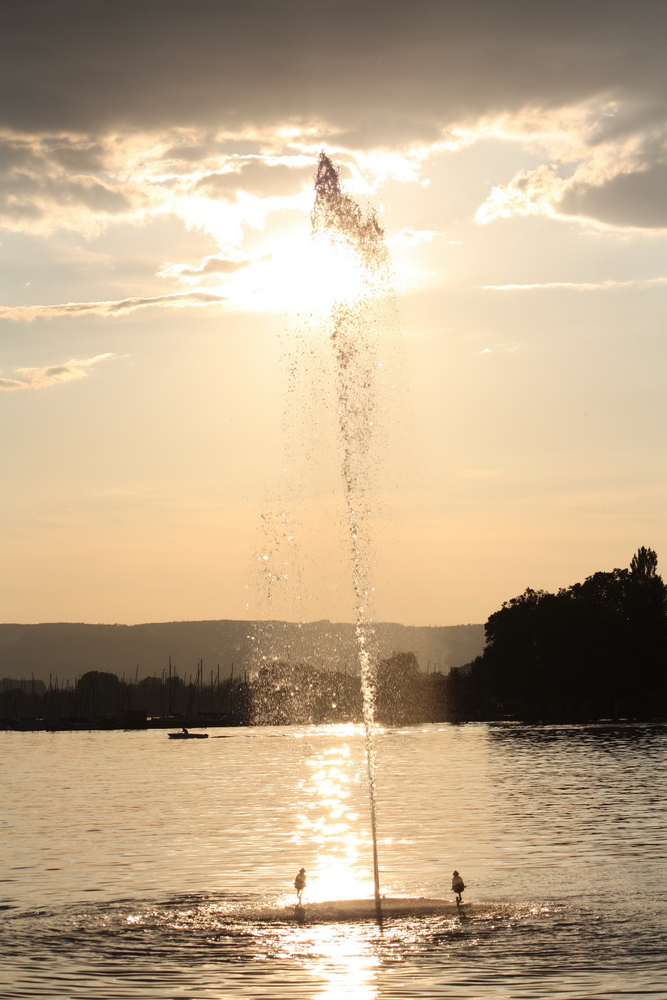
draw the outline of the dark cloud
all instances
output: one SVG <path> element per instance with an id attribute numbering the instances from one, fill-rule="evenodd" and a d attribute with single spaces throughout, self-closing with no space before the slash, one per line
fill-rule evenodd
<path id="1" fill-rule="evenodd" d="M 66 177 L 52 177 L 45 173 L 41 175 L 14 170 L 0 179 L 0 216 L 13 220 L 34 220 L 45 215 L 45 207 L 70 206 L 80 205 L 99 213 L 111 215 L 128 210 L 131 204 L 123 193 L 110 188 L 94 179 L 76 180 Z"/>
<path id="2" fill-rule="evenodd" d="M 617 175 L 604 184 L 597 186 L 579 183 L 572 186 L 559 205 L 561 213 L 593 218 L 614 226 L 622 226 L 646 228 L 667 228 L 667 164 L 659 163 L 639 172 Z"/>
<path id="3" fill-rule="evenodd" d="M 284 164 L 267 164 L 258 160 L 252 160 L 242 164 L 238 170 L 211 173 L 201 178 L 196 186 L 212 197 L 217 197 L 227 192 L 232 193 L 239 189 L 262 197 L 291 195 L 298 192 L 304 182 L 312 181 L 314 170 L 313 166 L 303 167 L 291 167 Z"/>
<path id="4" fill-rule="evenodd" d="M 36 140 L 21 138 L 7 138 L 0 140 L 0 173 L 4 173 L 24 167 L 44 171 L 46 163 L 51 163 L 63 168 L 67 171 L 76 174 L 103 172 L 107 154 L 103 146 L 98 143 L 83 142 L 77 143 L 66 137 L 54 137 L 46 136 Z"/>
<path id="5" fill-rule="evenodd" d="M 96 143 L 92 144 L 76 144 L 66 140 L 49 143 L 51 158 L 66 169 L 76 173 L 85 173 L 101 171 L 104 167 L 105 152 L 102 146 Z"/>
<path id="6" fill-rule="evenodd" d="M 123 193 L 112 189 L 101 183 L 95 181 L 84 183 L 69 181 L 57 191 L 58 199 L 65 203 L 76 203 L 81 204 L 97 212 L 113 214 L 129 210 L 131 204 Z"/>
<path id="7" fill-rule="evenodd" d="M 37 162 L 37 159 L 28 143 L 22 142 L 4 141 L 0 141 L 0 174 L 11 171 L 18 167 L 23 167 L 32 162 Z"/>
<path id="8" fill-rule="evenodd" d="M 210 171 L 198 181 L 198 190 L 214 198 L 232 198 L 240 189 L 262 197 L 295 193 L 310 178 L 311 170 L 255 160 L 271 146 L 258 129 L 280 125 L 313 125 L 321 134 L 310 133 L 313 144 L 326 145 L 334 128 L 338 145 L 347 150 L 394 146 L 407 141 L 431 142 L 448 126 L 466 118 L 527 109 L 540 121 L 540 111 L 588 100 L 588 116 L 572 126 L 584 148 L 616 162 L 617 176 L 602 184 L 570 185 L 560 210 L 622 226 L 665 226 L 664 151 L 667 128 L 667 75 L 664 71 L 664 40 L 667 35 L 667 4 L 650 0 L 562 0 L 558 3 L 532 0 L 344 0 L 98 0 L 25 0 L 0 4 L 0 125 L 7 133 L 0 142 L 0 210 L 10 222 L 36 222 L 54 206 L 82 206 L 104 216 L 128 211 L 139 197 L 127 172 L 112 176 L 120 141 L 112 131 L 160 130 L 169 177 L 159 182 L 165 187 L 195 167 Z M 220 170 L 221 158 L 231 153 L 237 158 L 232 172 Z M 246 139 L 219 141 L 220 130 L 241 135 L 246 128 Z"/>
<path id="9" fill-rule="evenodd" d="M 182 169 L 183 165 L 201 164 L 211 157 L 218 158 L 222 156 L 247 157 L 245 156 L 261 155 L 263 144 L 258 141 L 236 140 L 223 140 L 207 137 L 204 141 L 194 144 L 185 143 L 172 146 L 163 154 L 162 159 L 178 169 Z"/>
<path id="10" fill-rule="evenodd" d="M 184 146 L 171 147 L 164 155 L 163 159 L 182 161 L 189 163 L 196 163 L 206 158 L 210 153 L 210 147 L 204 145 Z"/>
<path id="11" fill-rule="evenodd" d="M 554 106 L 600 94 L 631 95 L 640 102 L 664 106 L 667 86 L 664 71 L 667 3 L 621 0 L 565 0 L 539 3 L 531 0 L 336 0 L 326 3 L 298 0 L 24 0 L 0 4 L 0 124 L 15 130 L 72 130 L 94 134 L 114 127 L 226 126 L 320 119 L 363 136 L 366 129 L 407 137 L 464 115 L 517 108 L 526 105 Z"/>
<path id="12" fill-rule="evenodd" d="M 126 195 L 89 173 L 101 169 L 105 156 L 104 148 L 98 143 L 76 143 L 66 138 L 45 136 L 40 139 L 0 139 L 0 219 L 12 224 L 33 223 L 48 216 L 52 210 L 64 206 L 81 206 L 101 215 L 110 215 L 129 210 L 130 203 Z"/>
<path id="13" fill-rule="evenodd" d="M 627 106 L 610 111 L 603 111 L 602 115 L 598 115 L 588 139 L 589 144 L 593 146 L 622 139 L 638 134 L 645 136 L 650 141 L 654 136 L 659 142 L 663 141 L 665 129 L 665 104 L 637 104 L 629 101 Z"/>

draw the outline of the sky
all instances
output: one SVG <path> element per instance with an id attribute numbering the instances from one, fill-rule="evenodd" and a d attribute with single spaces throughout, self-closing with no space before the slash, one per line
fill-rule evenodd
<path id="1" fill-rule="evenodd" d="M 0 393 L 2 560 L 0 620 L 122 622 L 264 617 L 352 621 L 352 593 L 336 474 L 340 459 L 325 376 L 299 362 L 325 351 L 312 319 L 331 295 L 331 272 L 314 256 L 310 225 L 315 165 L 323 148 L 338 166 L 344 189 L 381 220 L 393 262 L 392 328 L 377 420 L 385 461 L 377 476 L 374 581 L 377 618 L 414 626 L 480 622 L 527 587 L 555 590 L 601 569 L 627 565 L 640 544 L 665 554 L 665 305 L 667 294 L 667 92 L 664 52 L 667 6 L 655 0 L 563 2 L 333 0 L 326 4 L 289 0 L 23 0 L 0 5 Z M 289 568 L 290 580 L 268 597 L 263 557 Z"/>

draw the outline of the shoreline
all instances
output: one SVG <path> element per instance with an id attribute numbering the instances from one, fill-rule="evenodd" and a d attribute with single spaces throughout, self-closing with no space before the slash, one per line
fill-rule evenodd
<path id="1" fill-rule="evenodd" d="M 133 724 L 121 719 L 80 719 L 76 718 L 48 719 L 0 720 L 0 732 L 139 732 L 151 730 L 179 730 L 184 727 L 190 730 L 200 730 L 224 728 L 268 728 L 267 725 L 236 718 L 202 720 L 186 717 L 156 717 L 139 724 Z M 483 724 L 494 728 L 510 730 L 525 727 L 556 727 L 560 726 L 599 727 L 634 725 L 667 725 L 667 717 L 663 716 L 651 717 L 592 718 L 514 719 L 476 719 L 446 720 L 410 723 L 409 725 L 446 725 L 457 726 L 469 724 Z M 307 724 L 316 727 L 330 723 L 324 722 Z M 379 724 L 379 730 L 396 728 Z M 356 723 L 361 721 L 351 719 L 346 721 Z"/>

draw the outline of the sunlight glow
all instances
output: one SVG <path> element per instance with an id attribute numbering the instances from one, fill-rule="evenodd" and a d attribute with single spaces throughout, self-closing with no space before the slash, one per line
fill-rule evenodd
<path id="1" fill-rule="evenodd" d="M 303 224 L 262 241 L 261 253 L 255 253 L 253 265 L 229 276 L 224 284 L 214 289 L 227 296 L 229 305 L 238 309 L 254 311 L 283 311 L 312 314 L 319 316 L 327 313 L 335 301 L 355 302 L 371 294 L 358 263 L 350 249 L 341 242 L 335 243 L 328 239 L 311 237 Z"/>
<path id="2" fill-rule="evenodd" d="M 306 902 L 322 902 L 339 899 L 369 898 L 373 891 L 372 873 L 369 866 L 370 848 L 370 831 L 356 810 L 359 785 L 365 780 L 362 761 L 346 742 L 318 753 L 306 761 L 308 775 L 297 786 L 298 809 L 295 817 L 297 829 L 294 841 L 303 846 L 316 844 L 319 850 L 316 861 L 309 866 L 307 872 L 307 887 L 303 897 Z M 345 735 L 350 736 L 350 727 L 340 726 Z M 294 901 L 291 897 L 285 900 L 286 904 Z M 349 802 L 354 798 L 355 807 Z"/>
<path id="3" fill-rule="evenodd" d="M 353 997 L 357 1000 L 373 1000 L 377 995 L 377 986 L 375 982 L 375 971 L 379 964 L 379 959 L 373 952 L 369 943 L 361 940 L 360 935 L 351 936 L 340 933 L 340 929 L 331 927 L 318 928 L 317 952 L 308 970 L 316 976 L 321 976 L 324 981 L 319 996 L 333 1000 L 340 1000 L 344 997 Z"/>
<path id="4" fill-rule="evenodd" d="M 299 960 L 315 981 L 313 996 L 335 1000 L 350 998 L 357 1000 L 373 1000 L 378 994 L 376 975 L 380 962 L 372 938 L 360 927 L 342 929 L 334 924 L 308 927 L 304 937 L 284 938 L 277 954 L 281 957 Z"/>

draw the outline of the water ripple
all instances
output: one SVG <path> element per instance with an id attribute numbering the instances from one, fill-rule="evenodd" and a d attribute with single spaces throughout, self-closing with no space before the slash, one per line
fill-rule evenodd
<path id="1" fill-rule="evenodd" d="M 465 875 L 467 900 L 484 904 L 478 917 L 435 916 L 389 920 L 382 935 L 372 922 L 296 924 L 289 918 L 293 876 L 302 863 L 309 873 L 309 902 L 372 887 L 362 734 L 353 726 L 244 731 L 241 738 L 202 742 L 196 755 L 177 753 L 159 733 L 60 734 L 57 754 L 45 753 L 44 734 L 3 734 L 4 894 L 0 916 L 0 997 L 48 997 L 80 1000 L 249 997 L 466 998 L 605 1000 L 631 996 L 667 997 L 664 952 L 667 924 L 667 836 L 664 823 L 667 729 L 658 726 L 504 727 L 469 725 L 381 731 L 378 774 L 381 874 L 384 893 L 450 897 L 449 880 L 455 866 Z"/>

